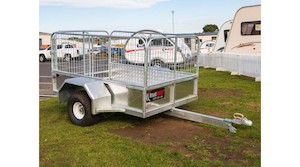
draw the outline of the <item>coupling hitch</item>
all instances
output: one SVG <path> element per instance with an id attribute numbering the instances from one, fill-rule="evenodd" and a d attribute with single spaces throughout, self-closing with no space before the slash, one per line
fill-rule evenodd
<path id="1" fill-rule="evenodd" d="M 248 126 L 252 126 L 252 121 L 247 119 L 243 114 L 239 113 L 234 113 L 233 116 L 234 119 L 233 119 L 232 123 L 245 125 Z"/>
<path id="2" fill-rule="evenodd" d="M 252 126 L 253 122 L 252 124 L 252 121 L 247 119 L 243 114 L 239 113 L 234 113 L 233 115 L 233 119 L 224 119 L 226 120 L 224 121 L 229 123 L 228 126 L 229 131 L 233 133 L 236 133 L 236 128 L 232 126 L 231 122 L 232 123 L 240 125 Z"/>

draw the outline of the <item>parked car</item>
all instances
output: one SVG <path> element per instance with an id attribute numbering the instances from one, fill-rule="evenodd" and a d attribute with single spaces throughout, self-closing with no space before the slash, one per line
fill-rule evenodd
<path id="1" fill-rule="evenodd" d="M 108 57 L 108 49 L 107 47 L 102 45 L 103 46 L 93 47 L 90 51 L 89 49 L 89 53 L 93 56 L 100 57 L 98 56 L 104 57 Z M 111 50 L 111 54 L 113 58 L 115 58 L 119 56 L 121 56 L 124 51 L 124 48 L 112 47 Z"/>
<path id="2" fill-rule="evenodd" d="M 213 50 L 213 46 L 214 48 L 215 41 L 207 40 L 208 41 L 204 41 L 201 45 L 200 48 L 200 52 L 203 53 L 211 53 Z"/>
<path id="3" fill-rule="evenodd" d="M 111 49 L 111 53 L 113 57 L 117 56 L 121 56 L 122 54 L 123 52 L 124 54 L 124 48 L 112 47 Z"/>
<path id="4" fill-rule="evenodd" d="M 50 55 L 51 50 L 51 46 L 50 46 L 45 49 L 39 50 L 39 61 L 42 62 L 46 61 L 47 60 L 51 60 L 51 53 Z"/>
<path id="5" fill-rule="evenodd" d="M 101 56 L 108 56 L 108 48 L 107 47 L 102 45 L 103 46 L 93 47 L 92 50 L 90 50 L 91 55 L 94 56 L 98 56 L 96 57 Z"/>

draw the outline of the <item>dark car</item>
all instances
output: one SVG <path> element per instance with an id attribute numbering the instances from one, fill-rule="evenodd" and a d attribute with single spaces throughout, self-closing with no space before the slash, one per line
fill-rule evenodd
<path id="1" fill-rule="evenodd" d="M 108 54 L 108 50 L 106 46 L 100 46 L 96 47 L 93 47 L 91 51 L 90 49 L 90 53 L 94 56 L 107 56 Z"/>

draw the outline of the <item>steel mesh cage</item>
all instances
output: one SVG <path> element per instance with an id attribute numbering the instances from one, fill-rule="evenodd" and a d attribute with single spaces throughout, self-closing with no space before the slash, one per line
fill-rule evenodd
<path id="1" fill-rule="evenodd" d="M 113 81 L 146 88 L 177 81 L 189 80 L 198 76 L 198 68 L 197 59 L 199 51 L 198 40 L 195 35 L 187 34 L 165 34 L 151 30 L 142 30 L 137 32 L 121 31 L 114 31 L 110 34 L 105 31 L 61 31 L 53 33 L 51 45 L 52 61 L 52 72 L 74 77 L 79 76 L 91 77 L 97 79 L 107 79 Z"/>

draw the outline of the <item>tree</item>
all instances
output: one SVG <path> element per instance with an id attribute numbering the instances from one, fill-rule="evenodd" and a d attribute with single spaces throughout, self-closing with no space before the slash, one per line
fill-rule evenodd
<path id="1" fill-rule="evenodd" d="M 203 32 L 216 32 L 214 31 L 219 30 L 217 25 L 213 24 L 208 24 L 203 27 Z"/>

